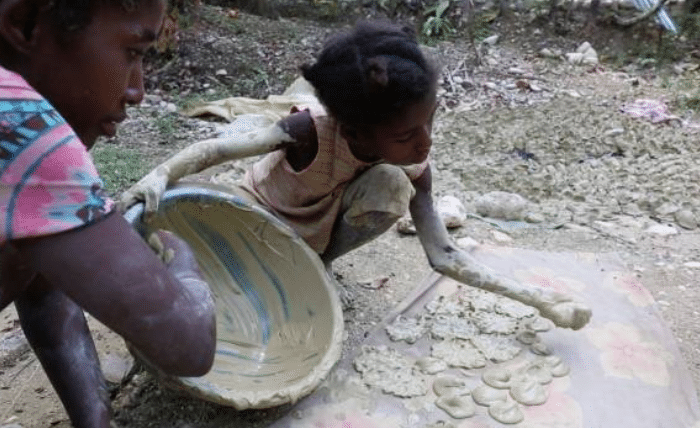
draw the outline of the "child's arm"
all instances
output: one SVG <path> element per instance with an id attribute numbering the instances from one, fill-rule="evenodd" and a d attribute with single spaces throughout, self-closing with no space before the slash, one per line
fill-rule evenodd
<path id="1" fill-rule="evenodd" d="M 496 272 L 474 260 L 468 253 L 458 248 L 451 242 L 445 226 L 433 208 L 431 192 L 431 174 L 429 166 L 424 173 L 413 182 L 417 192 L 410 205 L 410 210 L 419 238 L 431 265 L 435 270 L 460 282 L 508 297 L 538 309 L 543 317 L 550 319 L 558 326 L 576 330 L 581 328 L 590 320 L 592 310 L 582 303 L 575 301 L 568 295 L 525 287 L 516 281 L 501 276 Z"/>
<path id="2" fill-rule="evenodd" d="M 151 213 L 157 210 L 159 201 L 166 188 L 184 176 L 198 172 L 215 165 L 228 161 L 263 154 L 292 146 L 297 141 L 290 132 L 295 129 L 289 127 L 285 119 L 267 128 L 257 130 L 232 138 L 218 138 L 201 141 L 193 144 L 176 154 L 154 169 L 128 190 L 121 195 L 120 206 L 124 209 L 140 201 L 145 201 L 144 212 Z"/>

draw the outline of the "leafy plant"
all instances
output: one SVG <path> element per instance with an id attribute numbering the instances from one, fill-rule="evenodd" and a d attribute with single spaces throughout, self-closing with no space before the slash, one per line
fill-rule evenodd
<path id="1" fill-rule="evenodd" d="M 448 17 L 447 12 L 453 2 L 450 0 L 441 0 L 436 3 L 426 8 L 424 12 L 427 17 L 422 27 L 422 33 L 428 37 L 436 37 L 455 32 L 455 30 Z"/>

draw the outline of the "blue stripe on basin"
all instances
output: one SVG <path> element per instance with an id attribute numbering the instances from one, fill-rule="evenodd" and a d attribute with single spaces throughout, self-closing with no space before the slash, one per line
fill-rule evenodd
<path id="1" fill-rule="evenodd" d="M 285 319 L 285 321 L 289 321 L 289 306 L 286 294 L 282 285 L 278 277 L 258 256 L 243 235 L 239 232 L 238 234 L 239 238 L 243 241 L 251 255 L 255 258 L 261 268 L 265 273 L 270 281 L 274 286 L 278 294 L 282 307 Z"/>
<path id="2" fill-rule="evenodd" d="M 244 265 L 238 260 L 242 260 L 235 251 L 231 248 L 226 240 L 223 236 L 203 223 L 194 218 L 189 218 L 190 223 L 200 237 L 205 240 L 210 241 L 210 246 L 219 257 L 224 266 L 240 287 L 257 312 L 258 318 L 262 332 L 262 336 L 261 341 L 264 345 L 268 344 L 270 336 L 270 323 L 268 311 L 263 300 L 259 296 L 250 278 Z"/>

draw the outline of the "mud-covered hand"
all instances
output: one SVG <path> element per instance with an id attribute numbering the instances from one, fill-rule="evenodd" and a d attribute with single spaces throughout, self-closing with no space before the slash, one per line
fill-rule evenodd
<path id="1" fill-rule="evenodd" d="M 434 209 L 430 192 L 430 169 L 423 175 L 413 182 L 417 192 L 411 202 L 410 208 L 419 239 L 433 268 L 440 273 L 465 284 L 507 297 L 538 309 L 543 317 L 550 319 L 559 327 L 570 328 L 576 330 L 587 324 L 591 317 L 591 311 L 589 307 L 567 295 L 556 293 L 536 287 L 529 287 L 507 277 L 480 263 L 467 252 L 452 243 L 445 226 Z"/>
<path id="2" fill-rule="evenodd" d="M 144 213 L 149 215 L 157 211 L 160 200 L 168 185 L 169 179 L 166 168 L 158 167 L 145 176 L 121 195 L 119 203 L 120 208 L 123 212 L 130 207 L 140 202 L 144 202 Z"/>
<path id="3" fill-rule="evenodd" d="M 542 316 L 551 320 L 558 326 L 565 327 L 577 330 L 583 327 L 590 321 L 592 314 L 591 308 L 581 302 L 574 300 L 571 296 L 559 293 L 553 293 L 545 299 L 542 299 L 537 308 Z"/>
<path id="4" fill-rule="evenodd" d="M 537 309 L 542 317 L 549 319 L 557 326 L 577 330 L 586 325 L 591 318 L 592 312 L 588 306 L 568 295 L 538 288 L 526 286 L 514 280 L 500 275 L 488 267 L 476 261 L 469 253 L 451 244 L 446 246 L 432 247 L 427 253 L 431 264 L 435 270 L 451 278 L 463 283 L 510 298 Z"/>

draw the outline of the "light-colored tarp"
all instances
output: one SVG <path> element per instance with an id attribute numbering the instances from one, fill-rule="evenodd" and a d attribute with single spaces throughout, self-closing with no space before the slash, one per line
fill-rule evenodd
<path id="1" fill-rule="evenodd" d="M 232 97 L 201 104 L 183 112 L 185 115 L 193 116 L 214 115 L 232 122 L 241 115 L 254 115 L 261 116 L 267 119 L 269 123 L 258 123 L 259 127 L 276 122 L 289 115 L 292 106 L 302 104 L 306 105 L 314 103 L 319 104 L 313 88 L 304 78 L 298 78 L 280 95 L 270 95 L 265 100 L 242 97 Z"/>
<path id="2" fill-rule="evenodd" d="M 593 317 L 589 325 L 578 331 L 555 329 L 538 334 L 543 345 L 570 367 L 569 374 L 554 378 L 544 385 L 548 398 L 544 404 L 529 406 L 515 403 L 523 416 L 522 422 L 510 425 L 499 423 L 490 416 L 488 407 L 477 404 L 474 416 L 456 420 L 434 404 L 437 397 L 431 387 L 424 397 L 400 398 L 366 386 L 351 362 L 356 355 L 345 355 L 331 376 L 315 393 L 298 403 L 286 417 L 273 424 L 273 428 L 308 427 L 343 428 L 443 427 L 476 428 L 514 427 L 523 428 L 700 428 L 700 411 L 695 388 L 672 333 L 663 320 L 651 295 L 633 272 L 626 271 L 615 254 L 567 253 L 551 253 L 499 247 L 478 246 L 471 249 L 475 258 L 498 271 L 529 284 L 569 292 L 586 301 L 593 308 Z M 365 345 L 390 347 L 410 360 L 428 356 L 437 340 L 427 334 L 413 344 L 391 341 L 384 327 L 399 315 L 406 318 L 422 314 L 427 303 L 459 294 L 460 288 L 454 281 L 436 274 L 417 287 L 417 291 L 365 340 Z M 462 378 L 469 391 L 484 384 L 482 373 L 495 367 L 513 367 L 539 357 L 524 345 L 523 351 L 513 360 L 497 364 L 489 361 L 484 368 L 466 370 L 452 368 L 428 378 L 429 383 L 446 374 Z"/>

